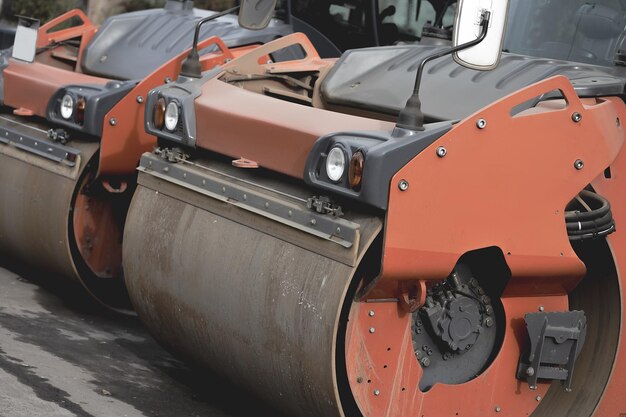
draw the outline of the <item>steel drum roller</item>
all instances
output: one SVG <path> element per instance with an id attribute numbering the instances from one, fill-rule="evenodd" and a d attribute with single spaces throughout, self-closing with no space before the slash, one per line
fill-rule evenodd
<path id="1" fill-rule="evenodd" d="M 140 183 L 132 203 L 125 232 L 124 263 L 130 297 L 139 315 L 158 340 L 171 349 L 231 379 L 291 415 L 306 416 L 342 416 L 337 384 L 336 358 L 337 334 L 342 307 L 356 268 L 326 257 L 306 248 L 275 237 L 259 229 L 271 229 L 283 226 L 232 206 L 140 173 Z M 355 265 L 380 231 L 380 220 L 374 217 L 361 231 L 360 245 L 356 254 Z M 302 232 L 285 226 L 283 232 L 293 234 L 302 243 Z M 329 242 L 336 251 L 347 250 Z M 310 236 L 314 246 L 320 238 Z"/>

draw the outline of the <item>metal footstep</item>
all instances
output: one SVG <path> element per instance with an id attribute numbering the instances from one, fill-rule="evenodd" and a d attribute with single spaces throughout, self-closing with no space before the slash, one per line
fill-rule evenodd
<path id="1" fill-rule="evenodd" d="M 527 380 L 531 389 L 536 389 L 538 379 L 557 380 L 562 381 L 563 388 L 567 391 L 571 391 L 571 383 L 576 359 L 582 349 L 586 334 L 586 318 L 583 311 L 571 311 L 567 312 L 531 313 L 525 315 L 525 320 L 530 340 L 530 350 L 521 355 L 517 375 L 518 379 Z"/>

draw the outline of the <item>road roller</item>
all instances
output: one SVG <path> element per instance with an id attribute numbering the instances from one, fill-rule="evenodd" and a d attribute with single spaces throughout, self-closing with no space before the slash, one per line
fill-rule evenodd
<path id="1" fill-rule="evenodd" d="M 129 306 L 121 277 L 122 233 L 125 217 L 136 179 L 136 168 L 141 154 L 152 149 L 157 141 L 143 129 L 145 99 L 149 90 L 177 77 L 194 38 L 196 47 L 202 57 L 197 59 L 198 69 L 207 70 L 234 58 L 259 44 L 291 32 L 291 26 L 275 18 L 260 30 L 249 30 L 239 26 L 232 9 L 217 13 L 192 8 L 194 2 L 169 0 L 163 8 L 113 16 L 97 28 L 81 10 L 73 10 L 41 26 L 37 20 L 20 18 L 15 46 L 0 53 L 0 179 L 0 254 L 23 262 L 51 276 L 67 277 L 80 284 L 99 302 L 114 309 Z"/>
<path id="2" fill-rule="evenodd" d="M 626 236 L 621 227 L 626 207 L 625 91 L 624 2 L 528 1 L 499 2 L 460 0 L 457 5 L 453 46 L 401 45 L 347 51 L 339 60 L 323 60 L 306 36 L 295 33 L 257 48 L 210 71 L 190 73 L 151 91 L 146 97 L 145 130 L 158 137 L 158 146 L 140 159 L 137 188 L 127 215 L 123 246 L 125 282 L 138 315 L 161 344 L 195 364 L 235 382 L 285 414 L 293 417 L 518 416 L 618 417 L 626 413 L 626 345 L 623 332 Z M 262 58 L 290 47 L 304 52 L 302 59 L 269 64 Z"/>

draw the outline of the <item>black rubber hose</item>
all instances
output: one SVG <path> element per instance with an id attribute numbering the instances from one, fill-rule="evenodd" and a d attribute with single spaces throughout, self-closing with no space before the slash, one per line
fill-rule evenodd
<path id="1" fill-rule="evenodd" d="M 565 218 L 566 222 L 583 221 L 591 220 L 599 216 L 603 216 L 608 212 L 610 212 L 610 205 L 607 199 L 593 192 L 587 190 L 583 190 L 579 195 L 582 197 L 599 202 L 601 206 L 598 208 L 588 212 L 572 211 L 565 211 Z"/>
<path id="2" fill-rule="evenodd" d="M 597 228 L 605 224 L 612 222 L 613 218 L 610 211 L 601 217 L 596 219 L 584 221 L 570 221 L 566 222 L 567 230 L 570 231 L 577 231 L 586 229 L 591 228 Z"/>

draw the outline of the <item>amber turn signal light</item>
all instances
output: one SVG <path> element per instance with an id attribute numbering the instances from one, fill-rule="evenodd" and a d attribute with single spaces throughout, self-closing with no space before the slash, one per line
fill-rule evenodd
<path id="1" fill-rule="evenodd" d="M 154 124 L 157 129 L 162 130 L 165 124 L 166 103 L 164 98 L 160 98 L 157 102 L 154 109 L 153 118 Z"/>
<path id="2" fill-rule="evenodd" d="M 361 189 L 362 180 L 363 176 L 364 162 L 365 157 L 361 151 L 356 151 L 358 152 L 354 153 L 350 161 L 348 175 L 349 183 L 352 189 L 357 190 Z"/>
<path id="3" fill-rule="evenodd" d="M 77 100 L 76 107 L 75 122 L 81 125 L 83 124 L 84 120 L 86 105 L 86 99 L 83 97 L 81 97 Z"/>

